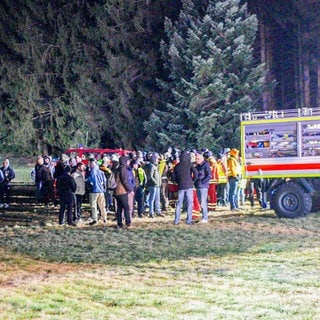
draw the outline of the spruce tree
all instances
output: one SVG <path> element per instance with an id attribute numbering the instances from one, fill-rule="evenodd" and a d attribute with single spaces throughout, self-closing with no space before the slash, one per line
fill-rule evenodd
<path id="1" fill-rule="evenodd" d="M 162 90 L 162 105 L 154 111 L 149 120 L 145 122 L 145 127 L 148 134 L 147 143 L 153 148 L 163 151 L 170 145 L 179 147 L 183 146 L 185 148 L 194 146 L 194 139 L 189 139 L 192 135 L 193 129 L 197 124 L 196 118 L 194 112 L 189 108 L 188 97 L 186 94 L 188 87 L 187 83 L 193 74 L 192 62 L 192 55 L 189 54 L 187 44 L 185 40 L 188 36 L 188 31 L 192 25 L 198 24 L 198 17 L 199 13 L 196 9 L 192 0 L 185 0 L 178 20 L 174 26 L 170 19 L 165 19 L 165 26 L 166 38 L 162 41 L 161 46 L 162 58 L 164 62 L 164 68 L 169 72 L 166 81 L 159 79 L 158 82 Z"/>
<path id="2" fill-rule="evenodd" d="M 229 0 L 225 1 L 211 0 L 202 12 L 198 9 L 191 0 L 183 0 L 183 8 L 178 21 L 173 24 L 167 22 L 166 27 L 167 40 L 163 42 L 162 47 L 165 67 L 170 71 L 168 79 L 160 83 L 167 99 L 164 110 L 155 111 L 146 126 L 150 128 L 159 123 L 158 119 L 164 114 L 164 119 L 168 121 L 165 128 L 157 127 L 157 132 L 148 142 L 152 144 L 156 143 L 159 147 L 166 148 L 164 144 L 170 141 L 174 145 L 176 140 L 180 143 L 186 141 L 180 147 L 184 148 L 195 147 L 199 148 L 206 147 L 218 152 L 224 146 L 239 146 L 239 113 L 254 109 L 258 101 L 262 83 L 262 68 L 254 58 L 253 46 L 256 35 L 258 23 L 256 17 L 248 13 L 246 5 L 241 5 L 239 0 Z"/>
<path id="3" fill-rule="evenodd" d="M 15 2 L 4 0 L 1 4 L 1 24 L 5 25 L 5 21 L 11 21 L 0 33 L 0 41 L 7 50 L 1 57 L 1 85 L 2 123 L 6 129 L 2 132 L 6 138 L 2 150 L 17 151 L 21 153 L 46 152 L 52 153 L 53 149 L 61 150 L 74 143 L 84 142 L 86 132 L 96 132 L 90 129 L 96 121 L 91 119 L 95 115 L 85 93 L 83 83 L 89 84 L 91 74 L 90 70 L 95 70 L 95 65 L 89 63 L 93 60 L 90 50 L 90 42 L 84 31 L 91 21 L 89 17 L 85 16 L 87 4 L 75 3 L 33 1 L 29 0 Z"/>
<path id="4" fill-rule="evenodd" d="M 145 137 L 143 121 L 148 118 L 153 109 L 160 104 L 161 95 L 155 81 L 163 69 L 160 59 L 159 48 L 160 40 L 163 36 L 163 20 L 165 15 L 175 18 L 180 3 L 174 0 L 145 1 L 133 0 L 97 0 L 79 1 L 51 0 L 47 1 L 33 0 L 2 0 L 0 4 L 0 100 L 1 106 L 0 118 L 2 129 L 0 135 L 0 146 L 2 151 L 16 151 L 28 153 L 50 152 L 54 149 L 64 149 L 81 143 L 93 147 L 123 147 L 127 148 L 143 146 Z"/>
<path id="5" fill-rule="evenodd" d="M 102 9 L 95 13 L 98 21 L 98 32 L 101 36 L 101 49 L 106 62 L 105 69 L 100 71 L 100 78 L 106 89 L 105 105 L 108 110 L 104 123 L 105 129 L 104 140 L 112 140 L 117 147 L 134 148 L 143 147 L 145 136 L 143 123 L 149 116 L 154 108 L 159 104 L 160 98 L 155 80 L 159 72 L 159 43 L 163 34 L 162 25 L 164 10 L 168 10 L 172 1 L 162 0 L 156 2 L 131 0 L 112 0 L 105 3 Z"/>

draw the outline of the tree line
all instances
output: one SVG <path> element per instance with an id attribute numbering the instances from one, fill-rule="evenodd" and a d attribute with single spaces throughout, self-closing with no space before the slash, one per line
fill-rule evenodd
<path id="1" fill-rule="evenodd" d="M 216 151 L 222 146 L 238 146 L 239 113 L 257 108 L 260 103 L 263 78 L 262 66 L 255 54 L 254 45 L 258 27 L 257 17 L 248 11 L 246 4 L 239 0 L 88 0 L 78 1 L 48 0 L 2 0 L 0 4 L 0 119 L 1 123 L 0 140 L 1 151 L 30 155 L 38 153 L 57 153 L 69 147 L 81 144 L 92 147 L 113 147 L 129 149 L 148 148 L 164 151 L 169 145 L 185 148 L 199 148 L 204 146 Z"/>

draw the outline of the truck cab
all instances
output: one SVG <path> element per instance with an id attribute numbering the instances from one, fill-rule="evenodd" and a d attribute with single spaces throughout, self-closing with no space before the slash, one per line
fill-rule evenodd
<path id="1" fill-rule="evenodd" d="M 249 179 L 269 179 L 270 183 L 267 192 L 271 207 L 279 217 L 292 218 L 305 216 L 318 206 L 320 191 L 320 108 L 303 108 L 297 109 L 242 113 L 240 116 L 241 124 L 241 151 L 243 170 L 243 175 Z"/>

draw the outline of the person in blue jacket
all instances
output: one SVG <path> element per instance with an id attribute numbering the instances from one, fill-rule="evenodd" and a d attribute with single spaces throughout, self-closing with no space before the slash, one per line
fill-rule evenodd
<path id="1" fill-rule="evenodd" d="M 90 159 L 90 171 L 87 180 L 90 185 L 89 198 L 91 209 L 91 220 L 88 224 L 93 225 L 98 222 L 98 206 L 100 211 L 102 223 L 105 224 L 107 223 L 107 217 L 106 204 L 105 195 L 107 184 L 106 177 L 103 171 L 100 170 L 98 164 L 95 159 Z"/>

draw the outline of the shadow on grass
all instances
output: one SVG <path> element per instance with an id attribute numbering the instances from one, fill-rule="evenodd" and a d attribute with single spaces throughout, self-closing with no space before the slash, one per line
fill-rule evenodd
<path id="1" fill-rule="evenodd" d="M 147 223 L 145 227 L 141 225 L 131 230 L 124 230 L 118 231 L 111 227 L 57 228 L 52 227 L 38 228 L 11 228 L 0 231 L 0 246 L 8 250 L 26 255 L 33 258 L 53 262 L 85 263 L 117 265 L 128 265 L 145 263 L 150 261 L 173 260 L 182 260 L 194 257 L 213 257 L 270 251 L 286 251 L 295 249 L 302 246 L 311 247 L 320 242 L 318 231 L 320 226 L 318 216 L 312 216 L 303 220 L 280 220 L 273 217 L 263 218 L 250 215 L 236 217 L 230 216 L 222 218 L 218 216 L 207 225 L 196 225 L 192 226 L 182 225 L 176 227 L 167 222 Z"/>

